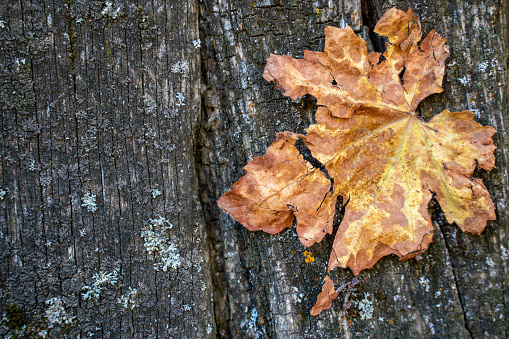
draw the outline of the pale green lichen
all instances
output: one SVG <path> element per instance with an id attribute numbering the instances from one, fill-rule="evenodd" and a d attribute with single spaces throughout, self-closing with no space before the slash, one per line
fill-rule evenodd
<path id="1" fill-rule="evenodd" d="M 487 69 L 489 65 L 487 61 L 483 61 L 485 62 L 482 62 L 478 64 L 478 68 L 479 72 L 483 73 L 486 72 L 486 68 Z"/>
<path id="2" fill-rule="evenodd" d="M 111 2 L 106 2 L 104 7 L 101 13 L 104 17 L 109 17 L 113 19 L 115 19 L 121 15 L 123 14 L 119 7 L 118 6 L 116 10 L 113 9 L 113 3 Z"/>
<path id="3" fill-rule="evenodd" d="M 163 194 L 162 193 L 159 189 L 152 189 L 151 195 L 152 193 L 152 198 L 154 199 Z"/>
<path id="4" fill-rule="evenodd" d="M 470 75 L 465 75 L 467 76 L 464 76 L 460 78 L 458 78 L 458 81 L 464 86 L 466 86 L 470 81 Z"/>
<path id="5" fill-rule="evenodd" d="M 40 168 L 37 165 L 35 160 L 31 160 L 28 166 L 28 170 L 32 172 L 37 170 Z"/>
<path id="6" fill-rule="evenodd" d="M 501 257 L 503 260 L 507 260 L 509 257 L 509 250 L 507 250 L 503 245 L 499 246 L 501 247 L 502 253 Z"/>
<path id="7" fill-rule="evenodd" d="M 102 290 L 104 286 L 110 285 L 114 285 L 118 283 L 118 277 L 119 267 L 112 272 L 109 273 L 103 272 L 96 273 L 92 278 L 94 281 L 92 285 L 88 286 L 83 286 L 82 289 L 85 293 L 83 295 L 83 300 L 98 300 L 100 296 Z"/>
<path id="8" fill-rule="evenodd" d="M 177 99 L 176 106 L 180 107 L 181 106 L 185 106 L 185 99 L 184 95 L 180 92 L 177 92 L 176 99 Z"/>
<path id="9" fill-rule="evenodd" d="M 155 219 L 150 219 L 149 227 L 141 232 L 141 236 L 144 240 L 144 245 L 145 249 L 149 255 L 153 256 L 156 261 L 154 265 L 154 270 L 161 270 L 165 272 L 169 270 L 178 268 L 181 264 L 181 259 L 176 244 L 172 243 L 170 238 L 169 231 L 173 226 L 168 220 L 161 216 L 159 216 Z"/>
<path id="10" fill-rule="evenodd" d="M 359 313 L 361 320 L 368 320 L 372 318 L 373 316 L 374 308 L 373 304 L 373 300 L 370 300 L 371 294 L 365 291 L 364 295 L 364 299 L 361 300 L 356 302 L 355 303 L 360 312 Z"/>
<path id="11" fill-rule="evenodd" d="M 89 192 L 87 192 L 82 198 L 82 205 L 80 206 L 87 208 L 88 211 L 92 213 L 93 213 L 98 209 L 96 201 L 96 195 L 92 194 Z"/>
<path id="12" fill-rule="evenodd" d="M 186 78 L 188 76 L 189 70 L 189 61 L 185 60 L 183 61 L 179 61 L 172 65 L 171 67 L 171 71 L 174 73 L 178 73 L 184 78 Z"/>
<path id="13" fill-rule="evenodd" d="M 135 287 L 134 289 L 130 287 L 128 292 L 117 299 L 118 303 L 126 310 L 132 310 L 138 307 L 139 306 L 138 301 L 138 291 Z"/>
<path id="14" fill-rule="evenodd" d="M 75 318 L 74 316 L 70 316 L 65 309 L 62 301 L 59 297 L 55 297 L 50 299 L 45 302 L 48 306 L 48 308 L 45 313 L 46 318 L 49 324 L 48 328 L 52 328 L 56 326 L 73 325 Z"/>
<path id="15" fill-rule="evenodd" d="M 419 278 L 419 284 L 424 288 L 426 292 L 429 292 L 430 288 L 430 280 L 424 276 Z"/>

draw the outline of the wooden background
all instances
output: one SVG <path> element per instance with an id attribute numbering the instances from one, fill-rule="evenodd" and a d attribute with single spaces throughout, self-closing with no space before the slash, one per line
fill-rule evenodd
<path id="1" fill-rule="evenodd" d="M 408 337 L 505 338 L 509 336 L 509 256 L 508 175 L 509 135 L 506 7 L 504 1 L 457 1 L 251 0 L 152 1 L 10 0 L 0 4 L 0 302 L 0 337 L 101 338 L 327 338 Z M 434 29 L 447 39 L 451 52 L 444 80 L 444 93 L 431 96 L 421 103 L 419 112 L 426 120 L 446 108 L 452 111 L 473 110 L 479 123 L 496 127 L 496 170 L 475 173 L 488 186 L 497 209 L 497 217 L 480 236 L 462 233 L 456 226 L 447 223 L 436 201 L 429 204 L 436 232 L 428 251 L 412 260 L 400 262 L 391 255 L 356 277 L 361 281 L 351 293 L 352 307 L 344 308 L 345 290 L 330 308 L 316 317 L 309 316 L 325 276 L 333 236 L 308 249 L 315 261 L 308 263 L 293 228 L 276 235 L 248 231 L 216 207 L 215 201 L 243 175 L 243 168 L 252 157 L 262 155 L 280 130 L 301 132 L 313 122 L 317 102 L 310 96 L 292 102 L 261 77 L 269 52 L 302 58 L 304 49 L 323 51 L 325 26 L 351 26 L 375 51 L 383 47 L 383 41 L 370 33 L 379 17 L 390 7 L 413 8 L 420 17 L 424 34 Z M 348 283 L 354 278 L 349 270 L 337 269 L 331 274 L 336 284 Z M 336 228 L 342 218 L 338 211 Z"/>

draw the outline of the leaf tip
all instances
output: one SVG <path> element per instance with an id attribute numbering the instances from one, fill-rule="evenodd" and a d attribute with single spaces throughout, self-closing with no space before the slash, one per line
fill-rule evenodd
<path id="1" fill-rule="evenodd" d="M 322 290 L 318 296 L 316 304 L 313 307 L 311 311 L 311 316 L 316 316 L 324 310 L 328 309 L 332 306 L 332 302 L 338 295 L 335 290 L 333 281 L 327 275 L 324 279 L 324 283 L 322 286 Z"/>

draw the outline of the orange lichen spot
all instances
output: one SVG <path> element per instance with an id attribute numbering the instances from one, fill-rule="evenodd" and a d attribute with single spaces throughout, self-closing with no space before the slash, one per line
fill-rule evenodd
<path id="1" fill-rule="evenodd" d="M 313 257 L 311 252 L 308 252 L 307 250 L 303 252 L 304 256 L 306 256 L 305 262 L 307 263 L 314 262 L 315 258 Z M 315 280 L 316 282 L 316 279 Z"/>
<path id="2" fill-rule="evenodd" d="M 347 327 L 348 326 L 352 325 L 351 324 L 350 318 L 349 320 L 346 316 L 344 317 L 342 317 L 339 321 L 340 324 L 342 325 L 346 322 Z M 341 325 L 341 329 L 343 329 L 343 326 L 342 327 Z"/>
<path id="3" fill-rule="evenodd" d="M 394 321 L 393 320 L 389 320 L 390 323 L 393 324 L 394 324 Z"/>

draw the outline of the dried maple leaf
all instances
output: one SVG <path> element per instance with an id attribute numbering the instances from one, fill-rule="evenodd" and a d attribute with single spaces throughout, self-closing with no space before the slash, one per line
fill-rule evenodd
<path id="1" fill-rule="evenodd" d="M 418 46 L 421 36 L 420 21 L 411 8 L 406 12 L 394 8 L 385 13 L 375 28 L 375 32 L 390 39 L 382 59 L 379 53 L 367 53 L 365 41 L 355 35 L 351 28 L 325 27 L 325 52 L 305 51 L 303 59 L 272 55 L 268 58 L 263 77 L 269 81 L 274 81 L 284 94 L 294 99 L 309 93 L 317 98 L 316 124 L 309 126 L 306 136 L 289 132 L 278 133 L 277 139 L 263 156 L 255 158 L 245 167 L 246 173 L 231 190 L 219 199 L 218 205 L 249 229 L 275 233 L 291 226 L 296 217 L 298 238 L 306 247 L 321 241 L 326 233 L 331 233 L 337 197 L 341 196 L 347 203 L 344 216 L 336 235 L 329 263 L 329 270 L 339 267 L 350 267 L 354 274 L 371 267 L 382 257 L 393 253 L 405 260 L 427 249 L 432 240 L 433 228 L 428 212 L 428 202 L 435 196 L 450 223 L 455 222 L 462 230 L 478 234 L 484 229 L 487 220 L 495 220 L 494 206 L 487 190 L 481 180 L 471 177 L 477 165 L 486 170 L 494 169 L 494 145 L 491 138 L 495 131 L 492 127 L 484 127 L 473 121 L 474 115 L 468 111 L 453 113 L 445 110 L 426 123 L 414 112 L 420 102 L 430 94 L 442 92 L 441 87 L 446 59 L 449 55 L 448 47 L 438 33 L 431 31 Z"/>
<path id="2" fill-rule="evenodd" d="M 327 275 L 324 280 L 324 284 L 322 286 L 322 292 L 318 295 L 316 304 L 313 307 L 311 313 L 313 315 L 318 315 L 322 311 L 331 307 L 333 301 L 338 295 L 334 287 L 333 281 Z"/>

